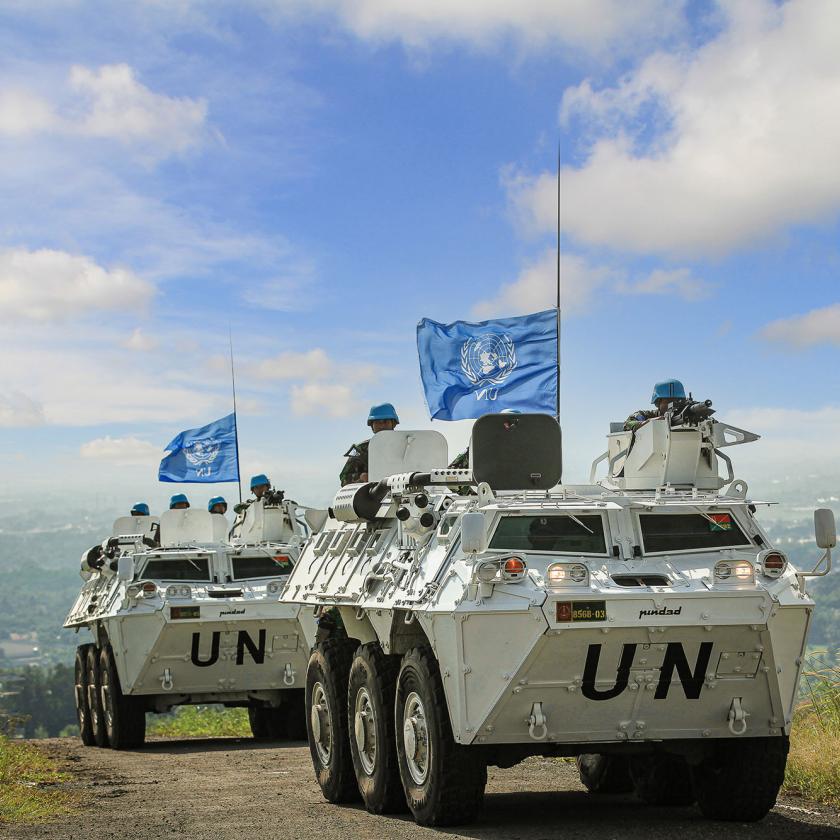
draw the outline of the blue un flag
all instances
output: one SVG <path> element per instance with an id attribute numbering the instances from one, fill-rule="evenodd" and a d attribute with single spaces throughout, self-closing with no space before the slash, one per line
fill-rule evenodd
<path id="1" fill-rule="evenodd" d="M 169 453 L 161 460 L 158 479 L 162 482 L 197 483 L 239 482 L 239 468 L 237 454 L 237 440 L 236 417 L 232 414 L 199 428 L 186 430 L 177 435 L 165 448 Z"/>
<path id="2" fill-rule="evenodd" d="M 445 325 L 425 318 L 417 326 L 417 341 L 422 383 L 431 418 L 445 420 L 469 419 L 511 408 L 524 412 L 555 414 L 556 409 L 558 360 L 557 310 L 553 309 L 528 315 L 473 323 L 460 321 Z"/>

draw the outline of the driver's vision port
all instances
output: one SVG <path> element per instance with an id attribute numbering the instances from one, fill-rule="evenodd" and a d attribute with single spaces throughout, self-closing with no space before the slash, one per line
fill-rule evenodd
<path id="1" fill-rule="evenodd" d="M 666 576 L 649 574 L 648 575 L 617 574 L 612 576 L 612 580 L 618 585 L 624 587 L 639 587 L 662 586 L 670 586 L 670 581 Z"/>

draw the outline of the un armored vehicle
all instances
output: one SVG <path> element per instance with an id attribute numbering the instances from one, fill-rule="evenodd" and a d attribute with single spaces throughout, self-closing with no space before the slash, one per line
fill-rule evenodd
<path id="1" fill-rule="evenodd" d="M 247 708 L 255 738 L 305 738 L 303 682 L 309 651 L 299 633 L 296 608 L 278 603 L 278 595 L 311 530 L 295 503 L 276 497 L 250 504 L 229 533 L 226 518 L 197 509 L 167 510 L 160 517 L 134 516 L 116 519 L 111 537 L 83 554 L 81 574 L 85 582 L 63 626 L 88 633 L 90 640 L 77 648 L 75 667 L 75 698 L 81 737 L 84 745 L 110 746 L 117 749 L 136 747 L 144 741 L 146 712 L 166 712 L 179 705 L 214 703 Z"/>
<path id="2" fill-rule="evenodd" d="M 473 820 L 481 807 L 489 765 L 509 767 L 529 756 L 576 756 L 582 779 L 592 793 L 633 789 L 648 804 L 696 803 L 707 818 L 757 821 L 771 808 L 783 779 L 791 721 L 813 603 L 805 590 L 805 575 L 826 573 L 836 539 L 832 512 L 816 511 L 817 544 L 826 550 L 820 567 L 798 572 L 762 529 L 745 483 L 735 477 L 724 448 L 757 436 L 716 421 L 700 410 L 692 420 L 670 414 L 632 432 L 612 431 L 605 455 L 607 475 L 584 486 L 561 486 L 561 434 L 554 418 L 542 415 L 487 415 L 474 424 L 468 470 L 449 470 L 445 440 L 436 432 L 379 432 L 370 444 L 370 483 L 345 486 L 336 496 L 325 528 L 308 542 L 285 587 L 282 601 L 305 606 L 299 617 L 307 643 L 314 646 L 306 672 L 307 728 L 314 770 L 326 800 L 338 803 L 361 797 L 369 811 L 381 813 L 408 807 L 421 825 L 448 825 Z"/>

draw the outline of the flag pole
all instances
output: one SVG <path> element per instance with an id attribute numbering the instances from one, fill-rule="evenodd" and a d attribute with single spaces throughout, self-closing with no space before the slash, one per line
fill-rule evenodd
<path id="1" fill-rule="evenodd" d="M 237 481 L 239 496 L 239 502 L 242 503 L 242 498 L 241 475 L 238 438 L 238 426 L 236 400 L 234 360 L 232 341 L 232 329 L 229 321 L 229 339 L 230 359 L 231 377 L 233 404 L 234 426 L 236 456 L 237 472 Z"/>
<path id="2" fill-rule="evenodd" d="M 556 395 L 556 418 L 559 426 L 560 420 L 560 379 L 561 357 L 560 349 L 561 327 L 561 234 L 560 207 L 560 178 L 561 156 L 561 144 L 558 138 L 557 167 L 557 239 L 556 246 L 557 250 L 556 259 L 556 298 L 557 320 L 557 372 Z"/>

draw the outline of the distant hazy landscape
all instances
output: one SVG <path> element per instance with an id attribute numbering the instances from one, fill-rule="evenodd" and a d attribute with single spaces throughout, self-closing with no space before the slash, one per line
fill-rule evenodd
<path id="1" fill-rule="evenodd" d="M 4 585 L 0 591 L 0 668 L 7 669 L 26 664 L 71 663 L 78 639 L 75 633 L 61 629 L 63 620 L 81 584 L 78 572 L 81 552 L 108 536 L 114 518 L 124 512 L 103 499 L 87 509 L 69 506 L 57 495 L 53 498 L 46 494 L 35 499 L 5 500 L 0 517 L 0 571 Z M 759 509 L 759 515 L 775 544 L 800 568 L 815 564 L 820 554 L 813 541 L 812 511 L 816 507 L 833 507 L 840 518 L 840 487 L 830 479 L 816 476 L 759 486 L 751 494 L 754 499 L 775 499 L 779 504 Z M 809 588 L 818 602 L 818 607 L 810 638 L 810 645 L 840 648 L 840 568 L 839 564 L 829 577 L 810 581 Z"/>

